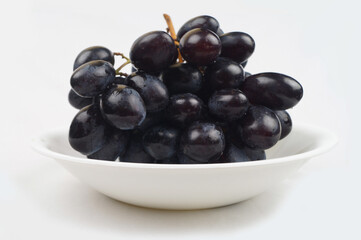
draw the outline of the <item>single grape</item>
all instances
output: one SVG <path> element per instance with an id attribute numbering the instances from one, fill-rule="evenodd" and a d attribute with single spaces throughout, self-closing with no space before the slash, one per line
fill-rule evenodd
<path id="1" fill-rule="evenodd" d="M 117 76 L 116 78 L 115 76 L 114 83 L 115 84 L 127 85 L 128 84 L 127 79 L 127 78 L 121 76 Z"/>
<path id="2" fill-rule="evenodd" d="M 224 34 L 220 37 L 220 38 L 222 45 L 222 51 L 221 56 L 229 58 L 238 63 L 242 63 L 246 61 L 253 53 L 255 49 L 255 42 L 251 36 L 246 33 L 240 32 L 232 32 Z"/>
<path id="3" fill-rule="evenodd" d="M 137 73 L 133 73 L 127 77 L 127 81 L 128 85 L 136 90 L 140 95 L 144 101 L 146 108 L 147 112 L 158 112 L 166 108 L 169 100 L 169 97 L 167 88 L 161 80 L 157 77 L 152 75 L 139 72 L 135 72 Z"/>
<path id="4" fill-rule="evenodd" d="M 183 58 L 188 62 L 195 65 L 199 66 L 203 66 L 208 65 L 215 61 L 218 56 L 220 55 L 221 51 L 221 43 L 219 37 L 213 32 L 209 30 L 205 29 L 196 28 L 188 32 L 180 39 L 179 46 L 180 51 Z"/>
<path id="5" fill-rule="evenodd" d="M 216 32 L 216 33 L 219 37 L 224 34 L 224 31 L 220 28 L 218 28 Z"/>
<path id="6" fill-rule="evenodd" d="M 120 156 L 125 153 L 126 148 L 129 138 L 130 132 L 128 131 L 124 131 L 113 128 L 108 127 L 107 131 L 106 132 L 106 141 L 104 145 L 99 150 L 92 154 L 87 156 L 90 159 L 96 159 L 103 160 L 114 161 Z"/>
<path id="7" fill-rule="evenodd" d="M 166 115 L 174 124 L 178 124 L 180 127 L 184 127 L 194 121 L 201 119 L 202 115 L 203 104 L 202 100 L 192 94 L 188 93 L 184 94 L 173 95 L 170 99 Z"/>
<path id="8" fill-rule="evenodd" d="M 170 94 L 189 93 L 197 93 L 201 89 L 202 85 L 202 74 L 197 67 L 191 65 L 187 63 L 179 63 L 171 66 L 162 72 L 161 78 L 168 88 Z"/>
<path id="9" fill-rule="evenodd" d="M 144 163 L 155 163 L 155 161 L 149 154 L 144 151 L 142 141 L 142 135 L 138 132 L 134 132 L 132 135 L 124 155 L 120 156 L 119 159 L 121 162 L 125 162 Z"/>
<path id="10" fill-rule="evenodd" d="M 149 129 L 143 136 L 143 142 L 144 150 L 155 159 L 159 160 L 172 158 L 175 154 L 177 150 L 179 139 L 180 131 L 174 127 L 159 125 Z"/>
<path id="11" fill-rule="evenodd" d="M 206 162 L 215 161 L 221 156 L 225 148 L 225 138 L 223 132 L 221 128 L 212 123 L 204 123 L 196 122 L 191 125 L 183 134 L 181 138 L 180 147 L 180 153 L 196 161 L 206 163 Z"/>
<path id="12" fill-rule="evenodd" d="M 177 58 L 178 53 L 176 46 L 173 40 L 170 35 L 165 32 L 161 31 L 154 31 L 145 34 L 139 37 L 133 44 L 130 51 L 130 58 L 132 62 L 136 68 L 150 73 L 159 72 L 166 68 L 175 62 Z"/>
<path id="13" fill-rule="evenodd" d="M 74 71 L 71 77 L 71 85 L 73 90 L 79 95 L 85 97 L 94 97 L 102 93 L 108 86 L 114 82 L 115 76 L 115 71 L 112 65 L 108 62 L 101 60 L 95 60 L 86 63 L 82 65 Z"/>
<path id="14" fill-rule="evenodd" d="M 243 62 L 242 61 L 241 65 L 244 69 L 245 68 L 248 62 L 248 60 L 247 60 Z"/>
<path id="15" fill-rule="evenodd" d="M 278 111 L 274 111 L 274 112 L 277 116 L 280 121 L 281 127 L 281 135 L 280 139 L 282 139 L 284 138 L 291 132 L 292 128 L 292 120 L 288 112 L 284 110 L 280 110 Z"/>
<path id="16" fill-rule="evenodd" d="M 245 77 L 243 68 L 237 63 L 229 59 L 223 58 L 218 58 L 214 63 L 208 66 L 205 71 L 205 82 L 212 90 L 216 90 L 228 88 L 238 88 L 244 80 Z"/>
<path id="17" fill-rule="evenodd" d="M 268 72 L 264 73 L 255 74 L 246 78 L 244 82 L 241 87 L 242 92 L 246 95 L 250 102 L 255 105 L 262 105 L 267 107 L 273 110 L 283 110 L 291 108 L 297 104 L 301 99 L 303 95 L 303 89 L 300 83 L 291 77 L 283 74 L 277 73 Z"/>
<path id="18" fill-rule="evenodd" d="M 177 34 L 177 36 L 179 39 L 183 38 L 181 37 L 188 32 L 193 29 L 198 28 L 208 29 L 216 33 L 219 28 L 219 24 L 218 21 L 214 18 L 210 16 L 204 15 L 189 19 L 179 30 Z"/>
<path id="19" fill-rule="evenodd" d="M 88 98 L 82 97 L 77 94 L 71 89 L 69 92 L 68 96 L 68 100 L 69 102 L 74 108 L 79 109 L 83 108 L 84 107 L 92 104 L 93 102 L 93 98 Z"/>
<path id="20" fill-rule="evenodd" d="M 252 106 L 248 108 L 248 109 L 244 117 L 237 123 L 236 128 L 237 133 L 243 143 L 248 147 L 252 149 L 260 149 L 262 150 L 267 149 L 275 145 L 280 138 L 281 134 L 281 126 L 278 118 L 275 113 L 271 110 L 265 107 L 261 106 Z"/>
<path id="21" fill-rule="evenodd" d="M 220 119 L 227 121 L 233 121 L 242 118 L 249 106 L 249 103 L 246 96 L 238 89 L 224 89 L 217 91 L 213 94 L 209 100 L 208 104 L 208 108 L 211 114 L 212 114 Z"/>
<path id="22" fill-rule="evenodd" d="M 245 72 L 245 78 L 246 78 L 252 75 L 251 73 L 247 72 Z"/>
<path id="23" fill-rule="evenodd" d="M 79 53 L 75 60 L 73 67 L 73 70 L 77 69 L 80 66 L 85 63 L 95 60 L 103 60 L 108 62 L 112 65 L 114 65 L 114 54 L 108 49 L 104 47 L 98 46 L 94 46 L 85 49 Z"/>
<path id="24" fill-rule="evenodd" d="M 105 132 L 106 128 L 106 124 L 102 117 L 100 110 L 98 106 L 94 104 L 92 104 L 81 109 L 78 113 L 74 118 L 71 124 L 69 132 L 69 142 L 72 148 L 81 153 L 85 155 L 89 155 L 99 150 L 105 144 L 106 138 Z"/>
<path id="25" fill-rule="evenodd" d="M 115 85 L 103 94 L 101 100 L 101 108 L 104 116 L 107 121 L 113 126 L 119 129 L 124 130 L 128 130 L 133 129 L 141 125 L 146 116 L 146 112 L 145 105 L 143 101 L 138 92 L 131 88 L 124 85 Z"/>

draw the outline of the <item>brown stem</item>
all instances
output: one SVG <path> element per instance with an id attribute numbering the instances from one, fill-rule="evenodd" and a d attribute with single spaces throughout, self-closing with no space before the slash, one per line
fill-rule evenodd
<path id="1" fill-rule="evenodd" d="M 168 29 L 171 36 L 174 41 L 176 46 L 179 46 L 179 42 L 178 42 L 176 33 L 171 19 L 169 15 L 167 14 L 163 14 L 165 20 L 168 26 L 167 31 Z M 177 48 L 178 50 L 178 59 L 181 64 L 183 61 L 183 59 L 179 50 L 179 48 Z"/>

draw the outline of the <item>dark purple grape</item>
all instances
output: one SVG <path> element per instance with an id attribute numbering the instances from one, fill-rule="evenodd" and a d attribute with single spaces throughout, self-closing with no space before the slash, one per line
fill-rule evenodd
<path id="1" fill-rule="evenodd" d="M 139 72 L 135 72 L 137 73 L 133 73 L 127 77 L 127 82 L 129 86 L 135 89 L 140 95 L 144 101 L 146 108 L 147 112 L 158 112 L 166 108 L 169 100 L 169 97 L 167 88 L 161 80 L 157 77 L 152 75 Z"/>
<path id="2" fill-rule="evenodd" d="M 239 88 L 245 77 L 243 68 L 237 63 L 229 59 L 223 58 L 218 58 L 214 63 L 208 66 L 205 72 L 205 82 L 212 90 L 216 90 L 228 88 Z"/>
<path id="3" fill-rule="evenodd" d="M 146 117 L 139 127 L 137 127 L 137 130 L 144 132 L 151 127 L 157 125 L 162 124 L 165 119 L 164 112 L 165 111 L 161 111 L 161 112 L 152 113 L 148 113 L 147 112 Z"/>
<path id="4" fill-rule="evenodd" d="M 267 72 L 269 73 L 263 73 L 255 74 L 246 78 L 244 82 L 241 87 L 242 92 L 245 94 L 250 102 L 255 105 L 262 105 L 267 107 L 273 110 L 283 110 L 291 108 L 297 104 L 301 99 L 303 95 L 303 89 L 300 83 L 291 77 L 283 74 L 277 73 Z"/>
<path id="5" fill-rule="evenodd" d="M 248 60 L 247 60 L 243 62 L 242 61 L 241 65 L 244 69 L 245 68 L 248 62 Z"/>
<path id="6" fill-rule="evenodd" d="M 220 55 L 221 51 L 221 43 L 219 37 L 213 32 L 209 30 L 205 29 L 196 28 L 188 32 L 180 39 L 179 46 L 180 51 L 183 58 L 188 62 L 195 65 L 199 66 L 203 66 L 208 65 L 215 61 L 218 56 Z"/>
<path id="7" fill-rule="evenodd" d="M 115 84 L 127 85 L 127 78 L 121 76 L 117 76 L 116 78 L 115 76 L 114 83 Z"/>
<path id="8" fill-rule="evenodd" d="M 131 137 L 130 141 L 127 147 L 125 154 L 119 158 L 121 162 L 125 162 L 144 163 L 155 163 L 155 161 L 149 154 L 144 151 L 142 141 L 142 135 L 139 133 L 133 133 Z"/>
<path id="9" fill-rule="evenodd" d="M 83 108 L 84 107 L 92 104 L 93 102 L 93 98 L 88 98 L 82 97 L 77 94 L 71 89 L 69 92 L 68 96 L 68 100 L 69 102 L 74 108 L 79 109 Z"/>
<path id="10" fill-rule="evenodd" d="M 114 82 L 115 76 L 115 71 L 112 65 L 108 62 L 101 60 L 95 60 L 86 63 L 82 65 L 74 71 L 71 77 L 71 85 L 73 90 L 79 95 L 85 97 L 93 97 L 98 95 L 102 93 L 108 86 Z"/>
<path id="11" fill-rule="evenodd" d="M 165 32 L 161 31 L 154 31 L 145 34 L 139 37 L 133 44 L 130 51 L 130 58 L 132 62 L 136 68 L 150 73 L 159 72 L 166 68 L 175 62 L 178 56 L 178 52 L 175 44 L 173 40 L 170 35 Z"/>
<path id="12" fill-rule="evenodd" d="M 209 112 L 220 119 L 227 121 L 231 121 L 239 119 L 243 116 L 249 107 L 249 103 L 246 96 L 238 89 L 224 89 L 217 91 L 213 94 L 209 100 L 208 105 Z"/>
<path id="13" fill-rule="evenodd" d="M 173 95 L 170 99 L 166 114 L 167 117 L 175 124 L 177 124 L 183 127 L 193 122 L 194 121 L 199 120 L 202 116 L 203 104 L 202 100 L 192 94 L 188 93 L 184 94 Z"/>
<path id="14" fill-rule="evenodd" d="M 251 73 L 247 72 L 245 72 L 245 78 L 246 78 L 252 75 Z"/>
<path id="15" fill-rule="evenodd" d="M 277 116 L 280 121 L 281 127 L 281 135 L 280 139 L 282 139 L 284 138 L 291 132 L 292 128 L 292 120 L 288 112 L 284 110 L 280 110 L 278 111 L 274 111 L 274 112 Z"/>
<path id="16" fill-rule="evenodd" d="M 251 106 L 247 111 L 244 117 L 238 122 L 236 126 L 236 130 L 242 142 L 248 147 L 254 149 L 267 149 L 275 145 L 280 138 L 281 134 L 281 126 L 277 116 L 273 111 L 265 107 L 261 106 Z"/>
<path id="17" fill-rule="evenodd" d="M 108 62 L 112 65 L 114 65 L 114 54 L 108 49 L 104 47 L 98 46 L 93 46 L 95 47 L 90 47 L 85 49 L 81 52 L 78 55 L 75 61 L 73 66 L 73 70 L 77 69 L 80 66 L 85 63 L 95 60 L 103 60 Z"/>
<path id="18" fill-rule="evenodd" d="M 155 159 L 159 160 L 172 158 L 175 154 L 177 150 L 179 139 L 180 132 L 178 129 L 171 127 L 162 125 L 158 125 L 149 129 L 143 136 L 143 142 L 144 150 Z"/>
<path id="19" fill-rule="evenodd" d="M 69 142 L 72 148 L 79 152 L 86 155 L 89 155 L 99 150 L 105 143 L 106 139 L 105 132 L 106 128 L 106 124 L 102 117 L 101 113 L 98 106 L 93 104 L 86 107 L 82 108 L 74 118 L 71 124 L 69 132 Z"/>
<path id="20" fill-rule="evenodd" d="M 255 42 L 251 36 L 246 33 L 240 32 L 232 32 L 224 34 L 220 37 L 220 38 L 222 45 L 222 51 L 221 56 L 229 58 L 238 63 L 242 63 L 246 61 L 253 53 L 255 49 Z"/>
<path id="21" fill-rule="evenodd" d="M 180 153 L 196 161 L 206 163 L 206 162 L 215 161 L 221 156 L 225 148 L 225 138 L 223 132 L 221 128 L 212 123 L 204 123 L 196 122 L 191 125 L 183 134 L 181 138 L 180 147 Z"/>
<path id="22" fill-rule="evenodd" d="M 221 158 L 216 162 L 221 163 L 244 162 L 257 160 L 261 160 L 266 159 L 264 150 L 254 150 L 244 147 L 240 148 L 235 145 L 231 143 L 228 143 L 226 147 L 224 152 L 221 157 Z"/>
<path id="23" fill-rule="evenodd" d="M 90 159 L 96 159 L 103 160 L 114 161 L 125 152 L 126 148 L 129 138 L 130 132 L 128 131 L 124 131 L 108 127 L 107 131 L 106 132 L 106 141 L 104 145 L 103 145 L 101 149 L 92 154 L 87 156 Z"/>
<path id="24" fill-rule="evenodd" d="M 218 28 L 216 32 L 216 33 L 219 37 L 224 34 L 224 31 L 220 28 Z"/>
<path id="25" fill-rule="evenodd" d="M 208 29 L 216 33 L 219 28 L 219 24 L 218 21 L 214 18 L 210 16 L 204 15 L 189 19 L 179 30 L 177 34 L 178 38 L 181 39 L 183 35 L 193 29 L 198 28 Z"/>
<path id="26" fill-rule="evenodd" d="M 197 93 L 201 89 L 202 85 L 202 74 L 197 67 L 191 65 L 187 63 L 179 63 L 171 66 L 162 72 L 161 78 L 166 85 L 170 93 L 170 94 L 189 93 Z"/>
<path id="27" fill-rule="evenodd" d="M 143 101 L 138 92 L 131 88 L 124 85 L 115 85 L 104 93 L 101 99 L 101 108 L 104 116 L 107 121 L 112 125 L 117 128 L 122 130 L 126 130 L 133 129 L 141 125 L 146 116 L 146 112 L 145 105 Z"/>

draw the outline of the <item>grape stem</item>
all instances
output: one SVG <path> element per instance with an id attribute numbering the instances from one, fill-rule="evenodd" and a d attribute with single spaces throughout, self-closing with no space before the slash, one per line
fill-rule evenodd
<path id="1" fill-rule="evenodd" d="M 177 47 L 178 53 L 178 59 L 180 63 L 184 62 L 182 57 L 178 45 L 179 47 L 179 43 L 177 39 L 177 35 L 176 35 L 174 27 L 171 19 L 169 15 L 167 14 L 163 14 L 163 16 L 167 24 L 168 27 L 167 30 L 168 33 L 168 30 L 171 36 L 174 41 L 174 42 Z"/>
<path id="2" fill-rule="evenodd" d="M 131 63 L 131 60 L 122 53 L 116 52 L 114 52 L 115 57 L 116 56 L 120 56 L 127 61 L 121 65 L 121 66 L 116 69 L 116 75 L 124 76 L 128 76 L 128 74 L 120 72 L 122 68 L 123 68 L 127 65 Z"/>

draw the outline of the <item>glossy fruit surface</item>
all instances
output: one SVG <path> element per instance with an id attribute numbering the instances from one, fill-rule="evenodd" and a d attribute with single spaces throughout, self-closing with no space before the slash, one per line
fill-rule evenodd
<path id="1" fill-rule="evenodd" d="M 110 124 L 119 129 L 124 130 L 134 129 L 142 123 L 146 116 L 146 112 L 145 105 L 143 101 L 138 92 L 131 88 L 124 85 L 115 85 L 104 93 L 101 100 L 101 107 L 103 114 L 105 118 Z"/>
<path id="2" fill-rule="evenodd" d="M 185 155 L 193 160 L 203 163 L 213 161 L 219 158 L 222 154 L 225 148 L 225 138 L 223 132 L 221 128 L 212 123 L 205 123 L 195 122 L 183 133 L 180 144 L 180 153 Z"/>
<path id="3" fill-rule="evenodd" d="M 230 88 L 238 88 L 245 79 L 243 68 L 237 63 L 229 59 L 223 58 L 218 58 L 215 62 L 207 67 L 205 71 L 205 82 L 212 90 L 216 90 Z"/>
<path id="4" fill-rule="evenodd" d="M 114 65 L 114 54 L 108 49 L 104 47 L 100 46 L 94 46 L 85 49 L 79 53 L 75 60 L 73 67 L 73 71 L 74 70 L 83 64 L 94 60 L 103 60 L 108 62 L 112 65 Z"/>
<path id="5" fill-rule="evenodd" d="M 217 35 L 220 36 L 224 34 L 224 31 L 220 28 L 218 28 L 216 32 Z"/>
<path id="6" fill-rule="evenodd" d="M 144 163 L 155 163 L 155 161 L 149 154 L 144 151 L 142 141 L 142 136 L 140 133 L 134 132 L 136 133 L 133 133 L 127 147 L 126 151 L 123 156 L 119 156 L 121 157 L 119 158 L 121 162 L 125 162 Z"/>
<path id="7" fill-rule="evenodd" d="M 143 142 L 144 150 L 156 160 L 169 159 L 173 157 L 176 153 L 177 149 L 179 143 L 180 131 L 174 127 L 158 125 L 149 129 L 143 136 Z"/>
<path id="8" fill-rule="evenodd" d="M 197 28 L 188 32 L 180 39 L 179 46 L 180 51 L 183 58 L 188 62 L 195 65 L 199 66 L 203 66 L 208 65 L 215 61 L 218 56 L 220 55 L 221 51 L 221 43 L 219 37 L 214 32 L 204 29 Z"/>
<path id="9" fill-rule="evenodd" d="M 177 58 L 178 54 L 177 49 L 171 36 L 165 32 L 161 31 L 154 31 L 145 34 L 139 37 L 133 44 L 130 51 L 130 58 L 135 67 L 146 72 L 152 73 L 161 71 L 169 66 L 175 62 Z"/>
<path id="10" fill-rule="evenodd" d="M 216 33 L 219 28 L 219 24 L 218 21 L 214 18 L 210 16 L 204 15 L 189 19 L 179 30 L 177 34 L 177 36 L 180 40 L 184 34 L 193 29 L 198 28 L 208 29 Z"/>
<path id="11" fill-rule="evenodd" d="M 124 131 L 108 127 L 106 133 L 106 141 L 102 147 L 99 150 L 92 154 L 87 156 L 90 159 L 106 160 L 110 161 L 114 161 L 121 155 L 125 152 L 129 138 L 130 132 L 128 131 Z"/>
<path id="12" fill-rule="evenodd" d="M 292 120 L 288 112 L 284 110 L 280 110 L 278 111 L 274 111 L 274 112 L 277 116 L 280 121 L 281 127 L 281 135 L 280 139 L 282 139 L 284 138 L 291 132 L 292 128 Z"/>
<path id="13" fill-rule="evenodd" d="M 81 153 L 87 155 L 91 154 L 99 150 L 104 144 L 106 140 L 105 132 L 106 128 L 106 124 L 103 119 L 100 111 L 98 105 L 97 107 L 95 104 L 85 107 L 79 111 L 72 121 L 69 132 L 69 142 L 72 148 Z"/>
<path id="14" fill-rule="evenodd" d="M 166 112 L 166 116 L 175 124 L 179 124 L 180 127 L 184 127 L 194 121 L 199 120 L 202 116 L 203 103 L 201 99 L 200 99 L 195 95 L 189 93 L 183 94 L 173 95 L 170 99 L 170 101 Z"/>
<path id="15" fill-rule="evenodd" d="M 242 118 L 249 106 L 249 103 L 246 96 L 238 89 L 224 89 L 217 91 L 213 94 L 209 100 L 208 105 L 209 112 L 220 119 L 227 121 L 231 121 Z"/>
<path id="16" fill-rule="evenodd" d="M 255 49 L 255 42 L 251 36 L 246 33 L 240 32 L 232 32 L 224 34 L 220 37 L 222 44 L 222 52 L 220 56 L 229 58 L 238 63 L 242 63 L 246 61 L 253 53 Z"/>
<path id="17" fill-rule="evenodd" d="M 202 74 L 197 67 L 191 65 L 187 63 L 179 63 L 171 66 L 162 72 L 161 78 L 166 85 L 170 93 L 170 94 L 189 93 L 197 93 L 201 89 L 202 85 Z"/>
<path id="18" fill-rule="evenodd" d="M 138 72 L 134 73 L 127 77 L 127 84 L 138 92 L 142 98 L 145 104 L 147 112 L 157 112 L 163 110 L 167 106 L 169 99 L 168 91 L 167 88 L 164 84 L 158 77 L 148 74 Z"/>
<path id="19" fill-rule="evenodd" d="M 93 60 L 95 61 L 88 62 L 82 65 L 74 71 L 71 77 L 71 85 L 73 90 L 79 95 L 85 97 L 93 97 L 98 95 L 102 93 L 108 86 L 114 82 L 115 74 L 115 70 L 112 65 L 108 62 L 101 60 Z"/>
<path id="20" fill-rule="evenodd" d="M 79 109 L 83 108 L 84 107 L 92 104 L 93 102 L 93 98 L 88 98 L 82 97 L 77 94 L 71 89 L 69 92 L 68 96 L 68 100 L 69 102 L 74 108 Z"/>
<path id="21" fill-rule="evenodd" d="M 273 111 L 265 107 L 261 106 L 251 106 L 247 111 L 244 117 L 237 123 L 236 130 L 243 143 L 248 147 L 254 149 L 267 149 L 275 145 L 280 138 L 281 134 L 281 126 L 277 116 Z"/>
<path id="22" fill-rule="evenodd" d="M 252 104 L 265 106 L 273 110 L 283 110 L 291 108 L 297 104 L 301 99 L 303 95 L 303 89 L 300 83 L 291 77 L 283 74 L 277 73 L 268 72 L 264 73 L 255 74 L 246 78 L 244 82 L 241 87 L 242 92 L 244 93 Z"/>

